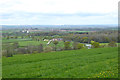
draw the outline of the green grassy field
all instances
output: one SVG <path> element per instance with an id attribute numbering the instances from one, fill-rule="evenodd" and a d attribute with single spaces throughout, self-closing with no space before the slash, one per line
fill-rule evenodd
<path id="1" fill-rule="evenodd" d="M 3 45 L 9 43 L 11 43 L 18 42 L 20 47 L 23 47 L 31 45 L 37 46 L 38 45 L 43 44 L 44 48 L 46 46 L 48 46 L 47 43 L 49 42 L 47 41 L 42 41 L 44 40 L 37 41 L 29 39 L 4 39 L 2 40 L 3 44 Z M 64 47 L 64 42 L 63 41 L 59 41 L 59 44 L 58 42 L 57 47 Z M 50 47 L 51 45 L 52 47 L 55 46 L 52 41 L 49 45 Z M 72 42 L 73 43 L 72 41 L 70 45 L 72 46 Z"/>
<path id="2" fill-rule="evenodd" d="M 17 42 L 30 41 L 32 39 L 2 39 L 2 42 L 5 43 L 10 43 Z"/>
<path id="3" fill-rule="evenodd" d="M 100 45 L 106 45 L 106 46 L 110 43 L 100 43 Z M 118 47 L 119 44 L 120 46 L 120 43 L 116 43 Z"/>
<path id="4" fill-rule="evenodd" d="M 48 41 L 42 41 L 44 40 L 36 41 L 29 38 L 21 39 L 22 38 L 14 39 L 4 39 L 3 37 L 2 41 L 3 45 L 7 43 L 11 43 L 18 42 L 20 47 L 22 47 L 30 45 L 34 45 L 34 46 L 42 44 L 45 46 L 47 45 Z M 59 41 L 58 45 L 56 46 L 59 47 L 64 47 L 64 42 L 63 41 Z M 108 43 L 100 43 L 100 45 L 106 45 L 107 47 Z M 54 44 L 52 42 L 48 45 L 50 46 L 54 46 Z M 73 43 L 72 41 L 70 45 L 72 46 L 72 42 Z M 118 43 L 117 44 L 118 46 Z"/>
<path id="5" fill-rule="evenodd" d="M 0 56 L 0 80 L 2 77 L 2 58 Z"/>
<path id="6" fill-rule="evenodd" d="M 32 54 L 28 54 L 22 55 L 24 54 L 19 55 L 15 55 L 12 57 L 7 57 L 9 58 L 3 57 L 2 60 L 3 62 L 2 67 L 3 69 L 2 74 L 3 78 L 97 78 L 95 77 L 102 78 L 117 78 L 118 76 L 118 48 L 116 47 L 112 48 L 101 48 L 91 49 L 73 50 L 65 51 L 55 52 Z"/>
<path id="7" fill-rule="evenodd" d="M 51 47 L 55 46 L 52 41 L 49 45 L 47 45 L 48 41 L 22 41 L 18 43 L 20 44 L 18 45 L 22 46 L 35 45 L 35 46 L 38 45 L 43 44 L 44 47 L 49 46 L 53 46 Z M 63 41 L 59 41 L 57 45 L 57 47 L 64 47 L 64 42 Z M 72 46 L 73 41 L 72 43 L 71 41 L 70 46 Z"/>

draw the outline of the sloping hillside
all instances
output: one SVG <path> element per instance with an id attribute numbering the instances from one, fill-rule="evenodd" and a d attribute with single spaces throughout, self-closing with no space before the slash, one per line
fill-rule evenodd
<path id="1" fill-rule="evenodd" d="M 14 55 L 16 56 L 5 58 L 7 57 L 3 57 L 3 67 L 2 65 L 3 71 L 3 75 L 2 73 L 3 78 L 94 78 L 98 77 L 102 78 L 106 77 L 113 78 L 117 78 L 118 66 L 118 48 L 116 47 L 114 48 L 101 48 L 91 49 L 73 50 L 65 51 L 55 52 L 32 54 L 18 55 Z"/>

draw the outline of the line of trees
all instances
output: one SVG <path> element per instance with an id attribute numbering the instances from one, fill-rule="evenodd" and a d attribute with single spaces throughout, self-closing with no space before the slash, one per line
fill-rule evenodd
<path id="1" fill-rule="evenodd" d="M 30 45 L 25 47 L 19 47 L 18 43 L 16 42 L 11 45 L 12 44 L 5 44 L 7 45 L 3 48 L 6 48 L 2 50 L 3 52 L 2 51 L 3 56 L 10 57 L 16 54 L 26 54 L 39 53 L 43 52 L 43 45 L 41 44 L 37 46 Z"/>
<path id="2" fill-rule="evenodd" d="M 65 41 L 68 40 L 82 43 L 90 43 L 91 40 L 101 43 L 108 43 L 113 41 L 116 42 L 120 41 L 120 36 L 118 35 L 118 31 L 103 31 L 99 32 L 90 32 L 87 34 L 68 34 L 67 36 L 63 36 L 63 40 Z"/>
<path id="3" fill-rule="evenodd" d="M 38 41 L 42 38 L 47 39 L 51 39 L 54 37 L 52 36 L 59 35 L 54 38 L 60 37 L 63 38 L 64 41 L 68 40 L 82 43 L 89 43 L 91 40 L 102 43 L 108 43 L 112 41 L 118 42 L 119 40 L 120 42 L 120 36 L 117 34 L 120 33 L 120 31 L 119 33 L 116 29 L 116 31 L 104 31 L 94 32 L 80 33 L 82 34 L 69 33 L 55 32 L 47 32 L 33 33 L 26 34 L 24 33 L 19 33 L 19 36 L 22 38 L 32 38 L 32 40 L 37 40 Z M 12 38 L 17 39 L 18 37 L 15 33 L 11 34 L 13 33 L 4 33 L 1 35 L 7 39 L 14 39 Z"/>
<path id="4" fill-rule="evenodd" d="M 83 44 L 78 42 L 73 42 L 72 46 L 71 47 L 71 42 L 67 41 L 64 42 L 64 47 L 62 48 L 57 48 L 57 44 L 60 42 L 57 41 L 53 41 L 53 43 L 55 46 L 56 47 L 46 46 L 48 47 L 43 47 L 43 44 L 41 44 L 37 46 L 29 45 L 25 47 L 20 47 L 18 43 L 16 42 L 11 45 L 12 44 L 6 44 L 5 48 L 2 53 L 3 53 L 3 56 L 10 57 L 11 57 L 16 54 L 30 54 L 35 53 L 48 52 L 55 51 L 70 50 L 74 50 L 86 48 L 87 47 Z M 106 47 L 104 45 L 100 45 L 99 42 L 91 41 L 92 48 Z M 116 42 L 112 41 L 107 45 L 110 47 L 116 47 L 117 46 Z"/>

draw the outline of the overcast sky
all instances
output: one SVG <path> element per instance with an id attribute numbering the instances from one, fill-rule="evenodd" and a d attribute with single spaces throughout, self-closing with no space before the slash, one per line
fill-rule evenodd
<path id="1" fill-rule="evenodd" d="M 33 25 L 59 25 L 63 24 L 72 25 L 82 25 L 99 24 L 117 24 L 118 22 L 118 1 L 120 0 L 0 0 L 0 24 L 7 24 L 5 25 L 11 24 Z"/>

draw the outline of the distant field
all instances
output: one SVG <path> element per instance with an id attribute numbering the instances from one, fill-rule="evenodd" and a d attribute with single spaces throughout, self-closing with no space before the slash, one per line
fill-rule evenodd
<path id="1" fill-rule="evenodd" d="M 3 44 L 7 43 L 11 43 L 18 42 L 20 47 L 22 47 L 30 45 L 36 45 L 34 46 L 38 45 L 43 44 L 43 46 L 47 46 L 48 41 L 42 41 L 44 40 L 37 41 L 29 39 L 4 39 L 2 40 Z M 58 42 L 57 47 L 64 47 L 64 42 L 63 41 L 59 41 L 59 44 Z M 50 46 L 54 46 L 54 44 L 52 42 L 48 45 Z M 71 41 L 71 47 L 72 45 L 73 41 L 72 43 Z"/>
<path id="2" fill-rule="evenodd" d="M 20 44 L 18 45 L 22 46 L 35 45 L 40 45 L 41 44 L 46 45 L 47 43 L 48 42 L 40 41 L 23 41 L 18 43 Z"/>
<path id="3" fill-rule="evenodd" d="M 48 41 L 22 41 L 24 42 L 19 42 L 19 45 L 22 46 L 34 45 L 38 45 L 43 44 L 43 46 L 53 46 L 51 47 L 55 46 L 52 41 L 49 45 L 47 45 Z M 57 45 L 57 47 L 64 47 L 64 42 L 63 41 L 59 41 Z M 72 45 L 73 41 L 72 43 L 71 41 L 71 47 Z"/>
<path id="4" fill-rule="evenodd" d="M 43 44 L 44 48 L 45 46 L 49 46 L 47 45 L 48 41 L 42 41 L 44 40 L 37 41 L 27 38 L 23 39 L 19 38 L 17 39 L 4 39 L 2 40 L 3 44 L 3 45 L 9 43 L 11 43 L 18 42 L 20 47 L 26 47 L 24 46 L 34 45 L 34 46 L 38 45 Z M 57 47 L 64 47 L 64 42 L 63 41 L 59 41 L 59 44 L 58 42 Z M 100 45 L 108 45 L 108 43 L 100 43 Z M 51 46 L 53 46 L 51 47 L 55 46 L 52 42 L 48 45 Z M 72 46 L 73 42 L 72 41 L 70 45 Z M 119 44 L 118 42 L 117 45 Z"/>
<path id="5" fill-rule="evenodd" d="M 44 53 L 36 54 L 15 55 L 12 57 L 7 57 L 9 58 L 3 57 L 2 60 L 3 61 L 2 68 L 3 72 L 2 74 L 3 78 L 97 78 L 95 77 L 102 78 L 117 78 L 118 76 L 118 48 L 116 47 L 112 48 L 102 48 L 90 49 L 74 50 L 55 52 Z"/>
<path id="6" fill-rule="evenodd" d="M 0 80 L 2 77 L 2 58 L 0 56 Z"/>
<path id="7" fill-rule="evenodd" d="M 26 41 L 30 41 L 32 39 L 2 39 L 3 44 L 4 43 L 9 42 L 13 43 L 16 42 L 20 42 L 23 41 L 21 42 Z"/>
<path id="8" fill-rule="evenodd" d="M 20 31 L 18 30 L 2 30 L 2 33 L 11 33 L 16 31 Z"/>
<path id="9" fill-rule="evenodd" d="M 100 43 L 100 45 L 108 45 L 110 43 Z M 118 45 L 120 45 L 120 43 L 115 43 Z"/>

